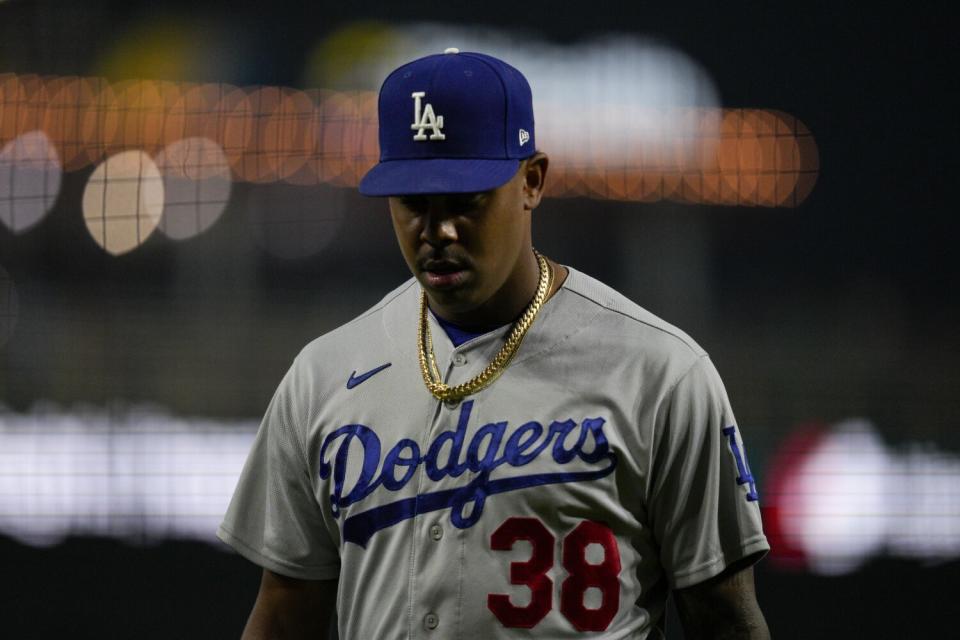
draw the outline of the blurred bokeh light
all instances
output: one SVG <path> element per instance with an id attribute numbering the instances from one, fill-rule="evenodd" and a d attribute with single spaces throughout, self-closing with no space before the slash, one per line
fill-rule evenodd
<path id="1" fill-rule="evenodd" d="M 883 442 L 874 423 L 865 419 L 848 419 L 833 425 L 802 427 L 785 439 L 772 460 L 767 475 L 769 483 L 764 499 L 764 520 L 772 546 L 771 559 L 781 566 L 828 575 L 848 574 L 881 555 L 940 561 L 960 559 L 960 458 L 926 444 L 912 441 L 894 450 Z"/>
<path id="2" fill-rule="evenodd" d="M 689 204 L 776 207 L 795 207 L 809 196 L 819 173 L 819 149 L 804 123 L 776 109 L 719 109 L 710 80 L 682 53 L 644 41 L 618 40 L 584 47 L 581 52 L 603 78 L 625 73 L 624 85 L 604 81 L 581 87 L 552 63 L 546 66 L 532 51 L 516 50 L 518 57 L 537 70 L 537 119 L 539 147 L 552 157 L 548 196 L 648 202 L 669 200 Z M 322 183 L 352 188 L 378 159 L 376 90 L 302 90 L 276 86 L 234 87 L 230 85 L 137 80 L 110 83 L 94 78 L 16 76 L 8 73 L 0 97 L 2 131 L 7 137 L 29 132 L 22 128 L 40 124 L 55 145 L 67 149 L 65 165 L 71 171 L 123 151 L 137 150 L 152 154 L 185 138 L 206 138 L 220 147 L 236 180 L 258 184 L 279 182 L 307 186 Z M 360 65 L 353 75 L 370 72 L 368 66 Z M 584 61 L 568 60 L 569 65 L 585 65 Z"/>
<path id="3" fill-rule="evenodd" d="M 155 163 L 163 177 L 164 191 L 164 209 L 158 228 L 171 239 L 182 240 L 198 235 L 213 225 L 226 209 L 230 196 L 232 181 L 228 163 L 221 147 L 214 141 L 201 137 L 192 137 L 179 140 L 168 145 L 156 156 Z"/>
<path id="4" fill-rule="evenodd" d="M 133 21 L 106 41 L 93 65 L 95 72 L 113 80 L 133 78 L 147 78 L 167 80 L 178 80 L 189 77 L 198 78 L 228 77 L 243 63 L 242 52 L 229 47 L 229 38 L 224 35 L 222 21 L 209 19 L 199 11 L 188 16 L 171 14 L 161 11 L 161 15 L 151 14 L 148 18 Z"/>
<path id="5" fill-rule="evenodd" d="M 54 206 L 60 190 L 62 178 L 62 170 L 57 152 L 47 135 L 42 131 L 32 131 L 20 135 L 0 149 L 0 222 L 15 233 L 23 233 L 38 224 Z"/>
<path id="6" fill-rule="evenodd" d="M 28 544 L 46 546 L 59 543 L 68 536 L 95 535 L 138 543 L 171 539 L 190 539 L 213 543 L 216 527 L 227 505 L 258 423 L 254 420 L 230 422 L 196 418 L 177 418 L 151 407 L 129 407 L 109 413 L 90 409 L 70 413 L 49 405 L 38 406 L 30 414 L 11 414 L 0 405 L 0 532 Z"/>
<path id="7" fill-rule="evenodd" d="M 118 255 L 128 252 L 142 244 L 153 232 L 159 223 L 164 207 L 164 185 L 158 167 L 145 152 L 132 150 L 113 155 L 99 165 L 90 176 L 83 194 L 82 207 L 84 220 L 90 234 L 97 243 L 110 254 Z"/>

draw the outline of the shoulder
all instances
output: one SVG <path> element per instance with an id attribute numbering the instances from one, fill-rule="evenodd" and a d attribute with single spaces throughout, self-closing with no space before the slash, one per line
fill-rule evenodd
<path id="1" fill-rule="evenodd" d="M 569 293 L 567 304 L 582 318 L 591 317 L 590 323 L 585 321 L 591 340 L 618 350 L 632 357 L 641 356 L 645 359 L 664 362 L 668 361 L 690 366 L 707 355 L 706 351 L 687 333 L 645 309 L 616 290 L 593 277 L 568 267 L 570 273 L 562 289 Z"/>
<path id="2" fill-rule="evenodd" d="M 708 358 L 704 349 L 686 333 L 650 312 L 611 287 L 569 266 L 569 273 L 562 287 L 543 310 L 539 325 L 523 345 L 529 355 L 517 359 L 519 363 L 529 362 L 532 375 L 549 375 L 550 379 L 574 393 L 594 393 L 600 388 L 609 396 L 615 396 L 626 401 L 653 402 L 658 398 L 665 398 L 679 381 L 700 362 Z"/>

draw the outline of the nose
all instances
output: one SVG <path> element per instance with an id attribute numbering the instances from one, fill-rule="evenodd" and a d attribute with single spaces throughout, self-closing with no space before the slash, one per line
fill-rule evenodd
<path id="1" fill-rule="evenodd" d="M 441 204 L 437 202 L 431 202 L 428 210 L 422 219 L 423 225 L 420 235 L 422 241 L 436 247 L 444 246 L 456 242 L 458 238 L 457 228 L 453 216 L 444 210 Z"/>

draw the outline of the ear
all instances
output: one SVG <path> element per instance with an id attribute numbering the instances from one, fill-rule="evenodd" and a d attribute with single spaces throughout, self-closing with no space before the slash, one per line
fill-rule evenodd
<path id="1" fill-rule="evenodd" d="M 531 211 L 539 205 L 543 195 L 546 175 L 549 163 L 549 159 L 547 155 L 541 152 L 537 152 L 525 161 L 522 169 L 524 178 L 523 189 L 524 208 Z"/>

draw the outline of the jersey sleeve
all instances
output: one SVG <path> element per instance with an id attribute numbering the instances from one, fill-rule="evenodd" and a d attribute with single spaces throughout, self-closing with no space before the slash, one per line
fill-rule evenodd
<path id="1" fill-rule="evenodd" d="M 296 364 L 287 374 L 271 401 L 252 446 L 226 514 L 217 532 L 218 537 L 252 562 L 279 574 L 302 579 L 333 579 L 339 576 L 339 557 L 337 547 L 325 525 L 320 504 L 314 493 L 304 445 L 298 433 L 295 408 L 296 396 Z"/>
<path id="2" fill-rule="evenodd" d="M 688 587 L 719 574 L 732 563 L 748 557 L 755 561 L 769 549 L 762 527 L 755 482 L 750 472 L 742 439 L 720 377 L 709 358 L 702 355 L 664 398 L 657 416 L 651 461 L 652 479 L 649 501 L 652 528 L 660 548 L 660 561 L 672 589 Z"/>

